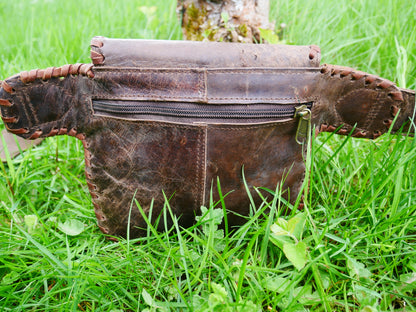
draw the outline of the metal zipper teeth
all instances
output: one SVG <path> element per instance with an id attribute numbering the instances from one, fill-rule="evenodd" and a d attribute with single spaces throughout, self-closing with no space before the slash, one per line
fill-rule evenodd
<path id="1" fill-rule="evenodd" d="M 211 107 L 206 109 L 200 109 L 174 108 L 157 106 L 141 105 L 123 105 L 106 103 L 95 101 L 93 107 L 96 112 L 100 112 L 118 114 L 152 115 L 175 117 L 194 118 L 205 118 L 209 119 L 212 118 L 235 119 L 258 118 L 287 118 L 294 117 L 296 104 L 284 105 L 288 107 L 255 109 L 252 105 L 252 108 L 245 110 L 240 109 L 232 111 L 233 106 L 228 106 L 226 111 L 212 109 Z M 306 103 L 309 109 L 312 105 L 312 103 Z"/>

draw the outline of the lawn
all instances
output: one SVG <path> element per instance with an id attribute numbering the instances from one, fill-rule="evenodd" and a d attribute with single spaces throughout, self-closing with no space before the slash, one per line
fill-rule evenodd
<path id="1" fill-rule="evenodd" d="M 150 228 L 147 237 L 134 240 L 108 241 L 98 229 L 84 174 L 84 156 L 81 142 L 66 136 L 47 139 L 40 145 L 0 166 L 0 311 L 392 311 L 416 311 L 416 143 L 413 138 L 385 134 L 374 141 L 323 134 L 313 139 L 306 163 L 308 171 L 304 210 L 284 215 L 276 197 L 267 200 L 273 212 L 264 219 L 255 214 L 247 224 L 231 234 L 217 229 L 222 217 L 222 210 L 210 209 L 207 214 L 210 218 L 192 229 L 181 229 L 175 226 L 167 233 L 157 233 Z M 0 0 L 0 80 L 23 70 L 89 61 L 89 44 L 91 37 L 98 35 L 121 38 L 182 39 L 175 11 L 176 1 L 124 0 L 67 0 L 22 0 L 14 1 Z M 321 46 L 323 62 L 353 67 L 390 79 L 402 87 L 416 89 L 416 2 L 407 0 L 325 0 L 271 0 L 271 19 L 278 25 L 287 24 L 281 33 L 283 43 L 304 45 L 315 44 Z M 306 248 L 306 264 L 295 256 L 299 251 L 282 248 L 282 237 Z"/>

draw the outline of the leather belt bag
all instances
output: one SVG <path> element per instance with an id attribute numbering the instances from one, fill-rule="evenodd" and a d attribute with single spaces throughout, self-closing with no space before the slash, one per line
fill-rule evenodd
<path id="1" fill-rule="evenodd" d="M 218 200 L 217 177 L 219 179 L 226 206 L 229 211 L 228 225 L 239 225 L 249 213 L 250 201 L 245 186 L 245 181 L 257 206 L 262 200 L 252 187 L 263 187 L 275 190 L 277 183 L 282 183 L 283 197 L 290 202 L 295 202 L 303 181 L 305 168 L 301 151 L 312 125 L 319 131 L 335 131 L 340 134 L 366 138 L 375 138 L 388 131 L 395 132 L 401 129 L 410 132 L 415 104 L 415 92 L 399 88 L 392 82 L 351 68 L 329 65 L 320 65 L 320 49 L 315 46 L 253 45 L 249 44 L 175 41 L 123 40 L 97 37 L 91 41 L 91 56 L 93 64 L 78 64 L 24 72 L 9 78 L 1 83 L 0 96 L 1 115 L 8 131 L 27 139 L 67 134 L 82 140 L 85 152 L 86 176 L 100 230 L 109 235 L 126 236 L 129 227 L 131 237 L 142 235 L 147 222 L 131 199 L 135 197 L 145 213 L 154 221 L 161 214 L 166 198 L 182 226 L 191 226 L 202 205 L 209 205 L 211 190 L 214 200 Z M 163 222 L 159 222 L 159 229 L 163 228 Z"/>

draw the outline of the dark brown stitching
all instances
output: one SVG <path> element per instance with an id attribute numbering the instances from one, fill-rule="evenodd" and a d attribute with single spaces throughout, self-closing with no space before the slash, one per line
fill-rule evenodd
<path id="1" fill-rule="evenodd" d="M 391 107 L 391 114 L 394 118 L 396 116 L 400 109 L 395 105 L 394 105 L 392 106 Z"/>
<path id="2" fill-rule="evenodd" d="M 7 93 L 11 94 L 15 92 L 15 90 L 5 81 L 3 81 L 1 85 L 1 86 Z"/>
<path id="3" fill-rule="evenodd" d="M 287 120 L 280 121 L 274 121 L 262 124 L 252 125 L 243 125 L 237 126 L 232 124 L 231 123 L 229 127 L 222 125 L 217 125 L 213 124 L 208 126 L 216 129 L 225 130 L 235 130 L 237 131 L 251 129 L 272 128 L 277 126 L 281 126 L 286 124 L 295 123 L 297 122 L 295 118 Z"/>
<path id="4" fill-rule="evenodd" d="M 105 60 L 105 56 L 104 55 L 99 49 L 103 47 L 104 43 L 102 40 L 105 38 L 103 37 L 93 37 L 90 44 L 91 48 L 90 55 L 92 61 L 94 65 L 103 65 Z"/>
<path id="5" fill-rule="evenodd" d="M 85 140 L 86 136 L 86 135 L 82 133 L 79 133 L 75 135 L 76 138 L 80 140 Z"/>
<path id="6" fill-rule="evenodd" d="M 4 123 L 17 123 L 18 119 L 15 117 L 7 117 L 1 116 L 2 119 Z"/>
<path id="7" fill-rule="evenodd" d="M 319 132 L 327 132 L 327 127 L 328 125 L 324 123 L 322 123 L 319 127 Z"/>
<path id="8" fill-rule="evenodd" d="M 10 132 L 14 134 L 25 134 L 29 133 L 29 129 L 25 128 L 23 128 L 13 129 L 9 128 L 7 123 L 3 124 L 5 125 L 6 129 Z"/>
<path id="9" fill-rule="evenodd" d="M 12 104 L 9 100 L 1 99 L 0 100 L 0 106 L 7 107 L 11 107 L 12 105 Z"/>
<path id="10" fill-rule="evenodd" d="M 317 68 L 232 68 L 228 69 L 210 68 L 205 69 L 197 68 L 153 68 L 144 68 L 122 67 L 109 67 L 100 67 L 95 69 L 96 71 L 111 72 L 116 72 L 122 74 L 121 72 L 134 73 L 140 72 L 147 73 L 153 73 L 157 72 L 162 73 L 199 73 L 205 71 L 209 74 L 210 73 L 221 74 L 235 74 L 237 75 L 250 73 L 251 74 L 258 74 L 260 75 L 269 73 L 274 74 L 278 73 L 280 75 L 302 75 L 309 74 L 313 75 L 320 70 Z M 327 64 L 322 66 L 328 66 Z"/>
<path id="11" fill-rule="evenodd" d="M 352 134 L 352 137 L 360 138 L 364 138 L 367 137 L 367 131 L 363 130 L 360 130 Z"/>
<path id="12" fill-rule="evenodd" d="M 72 130 L 71 134 L 67 133 L 67 128 L 65 127 L 61 127 L 63 128 L 59 128 L 57 135 L 68 134 L 68 135 L 76 137 L 82 140 L 85 136 L 86 135 L 80 133 L 74 132 L 74 129 L 70 129 Z M 30 101 L 29 100 L 28 105 L 22 105 L 22 109 L 23 108 L 26 115 L 27 116 L 33 116 L 35 119 L 37 115 L 34 109 L 32 106 Z M 58 88 L 62 91 L 62 93 L 72 99 L 73 101 L 74 99 L 73 95 L 69 93 L 66 89 L 61 86 L 57 85 L 54 86 Z M 74 107 L 70 107 L 61 118 L 62 121 L 68 114 L 75 109 Z M 27 85 L 26 87 L 22 87 L 21 90 L 29 90 L 33 88 L 37 88 L 37 86 L 31 85 Z M 37 126 L 41 126 L 44 127 L 51 124 L 55 124 L 56 121 L 49 121 L 51 122 L 46 122 L 39 125 Z M 56 128 L 55 126 L 47 136 L 51 136 L 55 135 L 54 132 Z M 30 115 L 27 110 L 29 107 L 31 111 Z M 35 124 L 39 124 L 40 123 L 37 119 L 35 123 Z M 23 98 L 20 102 L 26 102 Z"/>
<path id="13" fill-rule="evenodd" d="M 71 136 L 75 136 L 77 133 L 76 129 L 75 128 L 71 128 L 67 134 L 67 135 Z"/>
<path id="14" fill-rule="evenodd" d="M 338 134 L 343 135 L 347 135 L 348 133 L 348 129 L 342 128 L 338 130 L 337 133 Z"/>
<path id="15" fill-rule="evenodd" d="M 198 91 L 198 98 L 205 100 L 207 98 L 205 97 L 206 91 L 206 79 L 205 81 L 206 75 L 206 71 L 202 71 L 198 73 L 198 83 L 197 87 Z"/>
<path id="16" fill-rule="evenodd" d="M 82 142 L 84 149 L 84 155 L 86 166 L 86 168 L 89 168 L 91 164 L 90 162 L 91 154 L 88 148 L 88 146 L 85 140 L 82 141 Z M 88 179 L 89 177 L 90 179 L 90 175 L 87 175 Z M 87 170 L 86 169 L 86 174 L 87 174 Z"/>
<path id="17" fill-rule="evenodd" d="M 351 68 L 324 64 L 319 71 L 322 73 L 332 77 L 337 76 L 342 79 L 360 80 L 360 79 L 364 78 L 364 88 L 373 90 L 380 89 L 387 90 L 389 89 L 393 91 L 387 92 L 387 96 L 396 103 L 398 102 L 402 103 L 404 101 L 403 94 L 394 83 L 386 79 L 360 71 L 357 71 Z M 354 137 L 370 137 L 368 131 L 358 129 L 351 135 Z M 333 126 L 329 126 L 324 122 L 320 127 L 320 131 L 333 132 L 337 129 Z M 400 109 L 400 105 L 394 105 L 390 107 L 390 113 L 392 117 L 396 116 Z M 375 130 L 372 134 L 372 138 L 376 138 L 383 133 L 379 130 Z M 393 119 L 383 120 L 386 127 L 390 128 Z M 367 117 L 367 125 L 371 123 L 374 119 L 374 117 L 370 117 L 376 113 L 374 112 Z M 380 110 L 384 108 L 381 104 L 373 108 Z M 340 130 L 336 133 L 343 134 Z M 342 119 L 340 119 L 341 123 Z"/>
<path id="18" fill-rule="evenodd" d="M 50 137 L 58 135 L 64 135 L 64 134 L 75 137 L 81 140 L 85 140 L 86 136 L 84 133 L 78 133 L 76 129 L 77 128 L 71 128 L 69 132 L 68 133 L 68 128 L 65 127 L 61 128 L 53 128 L 49 133 L 44 136 L 46 137 Z M 38 129 L 28 138 L 31 139 L 36 139 L 40 137 L 40 136 L 44 134 L 43 130 L 39 129 Z M 27 132 L 23 132 L 26 133 L 30 132 L 28 129 Z M 12 130 L 7 129 L 10 131 Z M 16 129 L 19 130 L 21 129 Z"/>
<path id="19" fill-rule="evenodd" d="M 58 128 L 54 128 L 54 130 L 53 128 L 47 136 L 48 137 L 54 136 L 58 134 L 59 133 L 59 129 Z"/>
<path id="20" fill-rule="evenodd" d="M 388 94 L 393 100 L 398 101 L 404 101 L 403 95 L 401 91 L 393 91 L 395 92 L 391 92 Z"/>
<path id="21" fill-rule="evenodd" d="M 387 128 L 391 128 L 390 127 L 392 124 L 393 120 L 391 119 L 387 119 L 389 120 L 384 120 L 383 122 Z"/>
<path id="22" fill-rule="evenodd" d="M 57 135 L 63 135 L 67 133 L 68 129 L 65 127 L 61 128 L 60 128 Z"/>
<path id="23" fill-rule="evenodd" d="M 355 71 L 357 72 L 352 72 L 352 75 L 351 73 L 353 80 L 358 80 L 365 76 L 365 73 L 360 71 Z"/>
<path id="24" fill-rule="evenodd" d="M 211 127 L 215 127 L 215 129 L 232 130 L 250 129 L 254 129 L 272 127 L 293 123 L 296 119 L 292 118 L 287 120 L 267 122 L 266 123 L 251 125 L 242 125 L 239 127 L 230 123 L 230 127 L 215 125 L 217 124 L 208 125 Z M 140 123 L 144 126 L 149 127 L 155 127 L 176 128 L 194 130 L 199 128 L 202 126 L 194 125 L 183 125 L 167 123 L 163 122 L 158 122 L 156 125 L 154 122 L 146 120 L 123 120 L 124 122 L 129 123 Z M 114 117 L 109 116 L 105 116 L 105 118 L 118 119 Z"/>
<path id="25" fill-rule="evenodd" d="M 377 84 L 377 87 L 384 89 L 386 89 L 392 86 L 394 86 L 394 83 L 388 80 L 384 79 L 383 81 Z"/>
<path id="26" fill-rule="evenodd" d="M 105 234 L 109 234 L 109 229 L 106 228 L 98 224 L 98 226 L 103 233 Z M 117 241 L 117 240 L 113 238 L 109 238 L 110 240 L 114 240 Z"/>
<path id="27" fill-rule="evenodd" d="M 35 81 L 37 79 L 41 79 L 45 81 L 54 78 L 64 78 L 70 75 L 80 75 L 87 76 L 90 78 L 94 78 L 94 74 L 92 71 L 93 64 L 84 64 L 79 63 L 73 64 L 64 65 L 60 67 L 52 67 L 45 69 L 37 69 L 29 71 L 25 71 L 20 73 L 20 79 L 23 83 L 27 83 Z"/>
<path id="28" fill-rule="evenodd" d="M 373 135 L 374 139 L 379 137 L 379 135 L 380 137 L 382 133 L 380 132 L 382 131 L 377 130 L 375 131 L 374 131 Z"/>
<path id="29" fill-rule="evenodd" d="M 107 218 L 102 211 L 102 209 L 94 200 L 99 198 L 99 195 L 96 193 L 99 192 L 97 185 L 89 181 L 88 180 L 92 180 L 92 176 L 89 171 L 90 169 L 91 163 L 91 159 L 92 155 L 88 148 L 88 144 L 85 139 L 82 142 L 84 149 L 85 169 L 85 173 L 87 180 L 87 184 L 90 193 L 92 198 L 92 202 L 94 207 L 94 212 L 95 212 L 98 223 L 98 225 L 100 229 L 104 234 L 107 234 L 111 231 L 106 227 L 104 227 L 101 223 L 106 221 L 108 219 Z"/>
<path id="30" fill-rule="evenodd" d="M 103 37 L 95 37 L 91 39 L 90 45 L 95 47 L 99 48 L 103 47 L 103 40 L 102 42 Z"/>
<path id="31" fill-rule="evenodd" d="M 283 104 L 292 104 L 294 103 L 278 103 L 281 101 L 296 101 L 296 103 L 299 101 L 306 101 L 308 102 L 317 99 L 317 97 L 313 96 L 303 98 L 295 97 L 274 97 L 270 98 L 256 97 L 251 97 L 208 97 L 208 100 L 216 100 L 221 101 L 221 100 L 225 101 L 230 100 L 239 100 L 243 101 L 244 100 L 248 102 L 255 100 L 272 101 L 272 103 Z M 122 94 L 123 95 L 114 96 L 97 94 L 92 97 L 93 100 L 105 98 L 106 99 L 121 100 L 126 99 L 130 99 L 134 100 L 135 99 L 139 100 L 152 99 L 160 99 L 162 96 L 158 96 L 146 95 L 140 97 L 136 95 Z M 187 99 L 191 100 L 200 99 L 200 97 L 196 96 L 177 96 L 179 97 L 172 96 L 165 96 L 164 94 L 163 98 L 168 99 Z"/>
<path id="32" fill-rule="evenodd" d="M 337 131 L 336 132 L 337 127 L 325 123 L 321 124 L 319 128 L 319 132 L 333 132 L 337 134 L 344 135 L 348 135 L 351 131 L 350 129 L 342 128 Z M 380 130 L 375 130 L 372 134 L 372 136 L 370 136 L 368 131 L 359 129 L 356 129 L 351 135 L 352 137 L 361 138 L 372 138 L 374 139 L 378 137 L 382 134 Z M 391 125 L 391 121 L 389 120 L 390 121 L 384 120 L 385 124 L 386 122 Z"/>
<path id="33" fill-rule="evenodd" d="M 39 138 L 43 133 L 41 130 L 38 130 L 34 132 L 29 138 L 30 140 Z"/>
<path id="34" fill-rule="evenodd" d="M 100 65 L 104 63 L 104 55 L 96 51 L 92 50 L 91 49 L 90 56 L 92 61 L 94 65 Z"/>
<path id="35" fill-rule="evenodd" d="M 93 190 L 97 190 L 97 186 L 96 185 L 91 183 L 92 182 L 87 181 L 87 185 L 89 189 L 90 190 L 95 191 Z"/>
<path id="36" fill-rule="evenodd" d="M 339 74 L 340 74 L 341 77 L 345 77 L 351 74 L 352 72 L 352 70 L 348 69 L 343 69 L 345 70 L 341 70 Z"/>
<path id="37" fill-rule="evenodd" d="M 190 89 L 190 93 L 197 93 L 197 95 L 183 96 L 175 96 L 163 95 L 163 98 L 168 99 L 188 99 L 192 100 L 196 99 L 201 100 L 227 101 L 232 100 L 250 101 L 254 100 L 271 101 L 274 103 L 285 100 L 288 101 L 296 101 L 303 100 L 307 101 L 315 99 L 316 97 L 301 98 L 297 97 L 258 97 L 254 96 L 248 97 L 216 97 L 208 96 L 206 100 L 205 95 L 200 93 L 199 86 L 196 86 L 197 90 Z M 172 71 L 173 73 L 172 78 L 176 78 L 177 74 L 194 74 L 196 71 L 185 70 L 163 69 L 133 69 L 129 68 L 125 69 L 121 68 L 105 68 L 105 71 L 111 72 L 115 75 L 146 73 L 158 73 L 163 74 L 166 72 L 168 76 Z M 125 93 L 114 96 L 105 94 L 98 93 L 93 95 L 91 99 L 99 99 L 103 97 L 107 99 L 118 99 L 122 100 L 123 98 L 143 100 L 144 99 L 160 99 L 161 95 L 150 95 L 138 96 L 134 94 Z M 305 75 L 304 71 L 299 73 L 280 73 L 278 74 L 284 76 L 299 75 Z M 232 73 L 226 72 L 216 72 L 222 74 L 242 74 L 237 72 Z M 200 82 L 200 72 L 196 72 L 198 83 Z M 261 72 L 257 72 L 255 73 L 262 74 Z M 101 72 L 101 69 L 97 70 Z"/>
<path id="38" fill-rule="evenodd" d="M 370 86 L 373 82 L 377 82 L 376 87 L 383 89 L 387 89 L 391 87 L 397 87 L 394 83 L 386 79 L 360 71 L 355 70 L 352 68 L 347 67 L 324 64 L 320 69 L 321 73 L 326 74 L 330 73 L 331 76 L 339 75 L 342 78 L 349 78 L 354 80 L 358 80 L 365 77 L 365 82 Z M 394 95 L 395 92 L 390 92 L 388 96 Z"/>
<path id="39" fill-rule="evenodd" d="M 205 170 L 205 143 L 206 145 L 205 138 L 205 134 L 206 128 L 204 129 L 199 129 L 198 133 L 197 146 L 198 151 L 196 160 L 197 164 L 197 172 L 195 182 L 198 189 L 195 198 L 195 206 L 198 207 L 204 205 L 203 200 L 205 189 L 205 182 L 204 184 L 205 176 L 204 172 Z"/>
<path id="40" fill-rule="evenodd" d="M 321 53 L 321 51 L 319 47 L 315 45 L 310 45 L 309 59 L 313 60 L 315 58 Z"/>
<path id="41" fill-rule="evenodd" d="M 372 105 L 366 116 L 366 120 L 362 128 L 367 129 L 369 129 L 374 122 L 381 111 L 385 110 L 385 106 L 384 108 L 386 102 L 382 99 L 381 100 L 380 95 L 378 92 L 377 95 L 376 104 L 379 103 L 379 105 Z M 375 81 L 374 79 L 373 83 Z"/>
<path id="42" fill-rule="evenodd" d="M 332 125 L 328 125 L 326 129 L 326 131 L 331 132 L 333 132 L 338 128 Z"/>
<path id="43" fill-rule="evenodd" d="M 365 83 L 367 84 L 371 84 L 377 80 L 377 76 L 371 75 L 367 75 L 365 78 Z"/>

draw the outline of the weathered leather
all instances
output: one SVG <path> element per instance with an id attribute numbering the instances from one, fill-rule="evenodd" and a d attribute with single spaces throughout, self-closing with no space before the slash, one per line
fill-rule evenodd
<path id="1" fill-rule="evenodd" d="M 414 134 L 414 128 L 408 129 L 414 119 L 415 92 L 411 90 L 400 89 L 392 82 L 382 78 L 346 67 L 329 65 L 323 65 L 321 69 L 320 79 L 317 88 L 322 94 L 319 104 L 314 106 L 312 121 L 320 131 L 335 131 L 339 134 L 348 135 L 352 130 L 352 136 L 356 137 L 375 138 L 388 131 L 392 124 L 394 119 L 396 119 L 391 131 L 395 133 L 405 124 L 403 131 L 410 131 Z"/>
<path id="2" fill-rule="evenodd" d="M 318 67 L 320 62 L 320 49 L 316 46 L 257 45 L 243 45 L 239 43 L 231 43 L 184 41 L 147 40 L 129 39 L 113 39 L 102 37 L 94 37 L 91 42 L 91 57 L 94 65 L 122 67 L 157 68 L 229 68 L 252 67 L 280 68 L 303 67 Z"/>
<path id="3" fill-rule="evenodd" d="M 214 200 L 218 200 L 217 177 L 220 181 L 229 215 L 228 220 L 231 226 L 245 221 L 240 215 L 249 215 L 250 203 L 244 184 L 243 173 L 256 205 L 262 200 L 253 187 L 264 187 L 274 190 L 279 182 L 283 184 L 284 197 L 292 203 L 297 197 L 304 177 L 302 147 L 295 139 L 299 118 L 293 116 L 282 118 L 266 116 L 245 119 L 216 117 L 204 118 L 197 115 L 200 109 L 223 113 L 234 109 L 245 109 L 298 106 L 303 104 L 312 105 L 312 123 L 320 131 L 333 131 L 358 137 L 375 138 L 388 131 L 394 118 L 393 133 L 404 125 L 404 131 L 415 132 L 409 126 L 413 116 L 415 101 L 415 91 L 399 89 L 390 81 L 349 68 L 330 65 L 319 66 L 320 52 L 316 46 L 286 46 L 134 40 L 120 40 L 98 37 L 93 39 L 91 55 L 94 65 L 80 64 L 23 73 L 4 80 L 0 93 L 1 116 L 9 131 L 29 139 L 65 134 L 75 136 L 83 141 L 85 151 L 86 177 L 100 228 L 106 234 L 126 236 L 130 218 L 130 237 L 142 235 L 146 225 L 133 198 L 154 221 L 160 215 L 167 197 L 173 213 L 179 217 L 181 226 L 192 225 L 201 205 L 209 205 L 211 190 Z M 197 116 L 186 117 L 168 114 L 156 114 L 106 110 L 100 108 L 102 103 L 116 105 L 160 107 L 165 111 L 171 108 L 192 108 Z M 163 222 L 159 222 L 159 229 L 163 229 Z"/>

